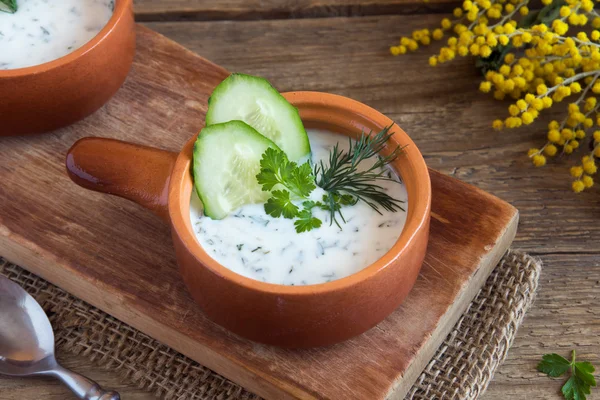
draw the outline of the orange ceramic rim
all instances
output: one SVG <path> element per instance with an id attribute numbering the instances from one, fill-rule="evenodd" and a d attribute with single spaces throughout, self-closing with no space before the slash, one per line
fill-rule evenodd
<path id="1" fill-rule="evenodd" d="M 407 219 L 402 232 L 396 242 L 389 251 L 372 264 L 353 274 L 340 279 L 325 283 L 302 286 L 291 286 L 264 282 L 245 277 L 223 266 L 206 253 L 197 240 L 191 224 L 190 213 L 190 198 L 193 187 L 190 170 L 191 164 L 191 150 L 195 137 L 187 144 L 179 155 L 172 173 L 169 188 L 169 213 L 174 233 L 178 235 L 188 251 L 206 268 L 223 277 L 241 286 L 261 292 L 301 296 L 342 290 L 369 279 L 392 263 L 399 255 L 406 251 L 418 232 L 426 226 L 431 204 L 431 185 L 428 170 L 422 155 L 414 143 L 406 133 L 390 119 L 367 105 L 338 95 L 314 92 L 290 92 L 283 95 L 299 110 L 305 125 L 309 125 L 317 113 L 323 115 L 323 110 L 332 111 L 326 115 L 332 127 L 338 126 L 338 131 L 348 129 L 343 126 L 351 126 L 360 131 L 366 126 L 375 126 L 381 129 L 392 124 L 393 138 L 399 144 L 407 146 L 402 157 L 406 158 L 400 162 L 407 166 L 407 171 L 397 171 L 405 182 L 414 178 L 414 188 L 410 191 L 407 184 L 408 200 Z"/>
<path id="2" fill-rule="evenodd" d="M 97 46 L 114 28 L 125 15 L 128 12 L 131 0 L 116 0 L 113 14 L 105 26 L 90 40 L 81 47 L 70 53 L 54 60 L 44 63 L 32 66 L 6 70 L 0 70 L 0 78 L 11 78 L 27 76 L 33 74 L 43 73 L 66 64 L 73 62 Z"/>

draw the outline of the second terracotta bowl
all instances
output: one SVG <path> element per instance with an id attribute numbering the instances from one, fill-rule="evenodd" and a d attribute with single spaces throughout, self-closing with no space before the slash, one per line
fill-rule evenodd
<path id="1" fill-rule="evenodd" d="M 97 110 L 113 96 L 124 82 L 132 64 L 135 50 L 135 26 L 132 0 L 116 0 L 113 15 L 104 28 L 91 40 L 75 51 L 53 61 L 31 67 L 8 70 L 0 70 L 0 137 L 5 136 L 43 133 L 69 125 L 87 116 Z"/>
<path id="2" fill-rule="evenodd" d="M 194 136 L 178 154 L 109 139 L 85 138 L 74 144 L 67 156 L 68 175 L 78 184 L 87 188 L 128 198 L 151 210 L 170 224 L 178 265 L 188 290 L 210 319 L 239 335 L 258 342 L 287 347 L 307 347 L 333 344 L 360 334 L 376 325 L 401 304 L 415 283 L 425 255 L 428 240 L 431 197 L 430 179 L 426 165 L 418 149 L 402 129 L 393 124 L 394 134 L 384 152 L 393 150 L 398 145 L 407 146 L 404 152 L 392 165 L 401 176 L 408 192 L 408 207 L 405 227 L 395 245 L 379 260 L 355 274 L 332 282 L 305 286 L 287 286 L 260 282 L 234 273 L 211 258 L 197 242 L 190 220 L 190 202 L 193 186 L 190 170 Z M 326 129 L 356 138 L 364 131 L 378 131 L 394 122 L 364 104 L 340 96 L 313 92 L 291 92 L 283 95 L 297 108 L 306 127 Z"/>

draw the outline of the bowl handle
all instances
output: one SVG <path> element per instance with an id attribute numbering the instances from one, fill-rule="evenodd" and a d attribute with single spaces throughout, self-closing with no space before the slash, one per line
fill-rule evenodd
<path id="1" fill-rule="evenodd" d="M 134 144 L 112 139 L 88 137 L 78 140 L 67 153 L 66 166 L 69 177 L 76 183 L 85 188 L 122 197 L 133 201 L 152 211 L 165 221 L 169 220 L 167 201 L 170 176 L 177 157 L 176 153 Z"/>

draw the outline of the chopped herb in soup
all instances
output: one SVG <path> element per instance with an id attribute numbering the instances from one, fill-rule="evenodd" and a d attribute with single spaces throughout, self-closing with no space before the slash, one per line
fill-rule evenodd
<path id="1" fill-rule="evenodd" d="M 114 0 L 17 0 L 17 11 L 13 13 L 0 12 L 0 70 L 16 69 L 38 65 L 60 58 L 76 50 L 95 37 L 107 23 L 113 14 L 114 6 Z"/>
<path id="2" fill-rule="evenodd" d="M 384 255 L 396 242 L 403 229 L 406 217 L 405 209 L 393 211 L 380 208 L 381 214 L 364 202 L 342 207 L 342 212 L 345 222 L 339 225 L 331 221 L 331 212 L 321 209 L 313 209 L 313 216 L 323 221 L 319 227 L 299 234 L 291 219 L 277 218 L 267 214 L 263 203 L 243 205 L 222 219 L 212 219 L 203 215 L 201 202 L 194 192 L 191 204 L 191 222 L 198 241 L 206 252 L 224 267 L 244 276 L 265 282 L 287 285 L 303 285 L 323 283 L 346 277 L 363 269 Z M 323 160 L 326 164 L 332 148 L 338 143 L 340 149 L 348 149 L 348 141 L 346 137 L 324 131 L 308 130 L 312 153 L 312 163 Z M 402 201 L 407 201 L 406 189 L 390 168 L 385 174 L 394 179 L 378 183 L 391 197 Z M 313 201 L 320 201 L 326 192 L 318 186 L 310 195 Z M 368 168 L 376 162 L 376 157 L 362 162 L 360 168 Z"/>

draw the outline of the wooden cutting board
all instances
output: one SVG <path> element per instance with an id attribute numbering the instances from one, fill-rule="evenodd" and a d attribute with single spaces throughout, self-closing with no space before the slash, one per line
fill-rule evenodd
<path id="1" fill-rule="evenodd" d="M 178 274 L 168 228 L 149 212 L 125 200 L 85 190 L 70 182 L 65 172 L 64 155 L 73 142 L 84 136 L 111 137 L 177 151 L 203 124 L 209 93 L 229 73 L 147 28 L 139 27 L 137 56 L 129 78 L 115 97 L 97 113 L 75 125 L 50 134 L 28 137 L 0 138 L 0 255 L 22 266 L 256 393 L 267 398 L 402 399 L 514 238 L 518 220 L 518 210 L 494 196 L 431 170 L 433 193 L 431 235 L 428 251 L 420 277 L 405 303 L 384 321 L 363 335 L 335 346 L 305 350 L 287 350 L 256 344 L 236 336 L 208 321 L 187 293 Z"/>

